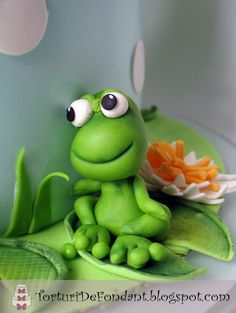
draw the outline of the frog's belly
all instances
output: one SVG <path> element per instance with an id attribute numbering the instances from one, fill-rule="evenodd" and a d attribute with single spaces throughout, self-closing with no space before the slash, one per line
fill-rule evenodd
<path id="1" fill-rule="evenodd" d="M 98 224 L 104 227 L 109 230 L 112 234 L 116 235 L 120 235 L 120 229 L 126 222 L 135 218 L 143 214 L 138 207 L 136 203 L 135 197 L 131 194 L 128 198 L 122 194 L 117 194 L 112 197 L 107 195 L 100 197 L 96 205 L 95 210 L 95 216 Z"/>

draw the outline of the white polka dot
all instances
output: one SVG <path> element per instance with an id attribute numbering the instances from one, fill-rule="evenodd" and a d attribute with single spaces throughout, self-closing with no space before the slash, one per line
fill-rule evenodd
<path id="1" fill-rule="evenodd" d="M 0 53 L 11 55 L 21 55 L 26 53 L 30 51 L 35 48 L 43 37 L 46 29 L 48 18 L 48 13 L 45 0 L 39 0 L 35 1 L 29 0 L 0 0 Z"/>
<path id="2" fill-rule="evenodd" d="M 145 52 L 144 45 L 143 41 L 140 40 L 136 45 L 133 57 L 132 76 L 133 85 L 134 89 L 137 93 L 140 93 L 142 90 L 144 85 L 145 75 Z"/>

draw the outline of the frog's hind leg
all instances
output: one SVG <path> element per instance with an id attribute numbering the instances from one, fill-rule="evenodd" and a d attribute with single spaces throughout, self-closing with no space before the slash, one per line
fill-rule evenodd
<path id="1" fill-rule="evenodd" d="M 97 202 L 97 198 L 95 196 L 89 195 L 84 195 L 86 196 L 82 196 L 75 201 L 74 206 L 75 213 L 76 213 L 82 225 L 83 224 L 97 224 L 94 214 L 94 208 Z"/>
<path id="2" fill-rule="evenodd" d="M 149 197 L 145 184 L 142 178 L 138 176 L 135 176 L 133 184 L 135 198 L 138 206 L 143 214 L 140 216 L 130 220 L 123 225 L 121 229 L 121 234 L 128 234 L 137 235 L 149 238 L 151 237 L 158 236 L 162 238 L 167 234 L 170 226 L 170 218 L 171 218 L 169 209 L 164 205 L 155 201 Z"/>
<path id="3" fill-rule="evenodd" d="M 122 226 L 121 230 L 121 234 L 142 236 L 147 238 L 154 237 L 154 236 L 160 239 L 165 237 L 169 230 L 170 225 L 170 221 L 168 219 L 166 220 L 161 219 L 146 213 L 136 218 L 129 221 Z"/>

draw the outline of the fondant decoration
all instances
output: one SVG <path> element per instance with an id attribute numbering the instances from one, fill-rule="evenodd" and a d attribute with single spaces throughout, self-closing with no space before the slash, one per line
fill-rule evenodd
<path id="1" fill-rule="evenodd" d="M 30 184 L 28 174 L 24 163 L 25 147 L 21 148 L 17 158 L 16 167 L 16 179 L 14 195 L 14 203 L 12 212 L 10 222 L 6 231 L 5 234 L 6 237 L 13 236 L 21 235 L 27 233 L 32 217 L 32 198 Z"/>
<path id="2" fill-rule="evenodd" d="M 169 143 L 162 141 L 155 142 L 149 147 L 146 159 L 143 166 L 140 171 L 140 175 L 144 178 L 150 190 L 159 190 L 167 194 L 178 197 L 182 197 L 191 201 L 209 204 L 220 204 L 224 202 L 223 196 L 224 194 L 236 191 L 236 175 L 231 175 L 219 174 L 218 167 L 211 158 L 207 156 L 197 159 L 194 150 L 185 156 L 185 152 L 184 141 L 178 140 L 170 144 Z"/>
<path id="3" fill-rule="evenodd" d="M 142 108 L 141 111 L 142 116 L 145 122 L 146 121 L 152 120 L 157 117 L 158 108 L 157 107 L 153 105 L 154 106 L 152 106 L 149 108 Z"/>
<path id="4" fill-rule="evenodd" d="M 34 202 L 32 201 L 32 197 L 31 192 L 30 183 L 27 171 L 24 163 L 25 149 L 26 148 L 22 147 L 17 158 L 16 167 L 16 181 L 15 186 L 14 205 L 12 213 L 8 227 L 4 235 L 5 237 L 9 237 L 21 235 L 34 232 L 48 226 L 52 223 L 52 183 L 55 178 L 62 178 L 68 182 L 69 178 L 66 174 L 59 172 L 52 173 L 43 178 L 39 185 Z"/>
<path id="5" fill-rule="evenodd" d="M 0 0 L 0 52 L 11 55 L 21 55 L 26 53 L 30 51 L 36 47 L 43 37 L 45 32 L 48 18 L 48 14 L 45 0 Z"/>
<path id="6" fill-rule="evenodd" d="M 52 200 L 51 202 L 52 194 L 52 189 L 51 191 L 53 180 L 57 178 L 62 178 L 68 182 L 69 178 L 66 174 L 60 172 L 56 172 L 48 175 L 44 178 L 42 180 L 39 185 L 38 189 L 36 193 L 36 196 L 33 207 L 33 213 L 31 222 L 28 233 L 32 233 L 48 226 L 52 223 Z"/>
<path id="7" fill-rule="evenodd" d="M 149 261 L 145 267 L 137 269 L 124 263 L 119 265 L 115 265 L 110 262 L 109 258 L 105 258 L 101 260 L 94 256 L 86 250 L 78 250 L 79 255 L 87 262 L 93 266 L 94 270 L 98 272 L 98 274 L 101 269 L 104 273 L 102 277 L 104 276 L 107 271 L 111 275 L 119 275 L 115 277 L 121 277 L 135 280 L 144 281 L 176 280 L 189 279 L 196 277 L 204 273 L 204 268 L 197 268 L 192 264 L 185 259 L 175 254 L 169 249 L 165 249 L 166 255 L 162 261 L 157 262 L 153 261 Z M 65 220 L 65 225 L 73 240 L 75 232 L 79 225 L 78 222 L 78 218 L 74 212 L 69 213 Z M 162 245 L 158 246 L 161 247 Z"/>
<path id="8" fill-rule="evenodd" d="M 109 253 L 109 238 L 104 234 L 108 232 L 117 238 L 116 242 L 111 242 L 110 261 L 116 264 L 127 262 L 133 267 L 143 267 L 149 259 L 159 260 L 160 255 L 160 249 L 154 249 L 151 241 L 145 239 L 157 236 L 164 238 L 169 228 L 170 220 L 170 213 L 167 207 L 153 200 L 149 196 L 142 178 L 135 175 L 143 162 L 146 153 L 147 141 L 143 120 L 139 110 L 131 99 L 116 89 L 108 89 L 93 95 L 86 95 L 81 98 L 89 101 L 94 112 L 90 120 L 77 131 L 71 147 L 71 162 L 78 172 L 88 179 L 83 182 L 82 190 L 79 190 L 79 182 L 76 186 L 80 196 L 75 203 L 75 211 L 82 224 L 76 233 L 76 246 L 81 249 L 80 243 L 83 248 L 94 255 L 103 258 Z M 94 191 L 94 183 L 100 188 L 99 200 L 90 193 Z M 116 112 L 115 116 L 107 114 L 107 111 Z M 89 245 L 85 245 L 86 241 Z"/>
<path id="9" fill-rule="evenodd" d="M 132 73 L 132 78 L 134 90 L 138 93 L 140 93 L 142 90 L 144 85 L 145 75 L 145 53 L 144 44 L 142 40 L 140 40 L 136 45 L 134 52 L 133 58 Z"/>
<path id="10" fill-rule="evenodd" d="M 41 279 L 45 280 L 58 279 L 63 279 L 67 276 L 68 270 L 66 265 L 59 253 L 52 249 L 44 245 L 38 243 L 34 243 L 23 240 L 4 239 L 0 239 L 0 278 L 3 280 L 11 279 L 15 280 L 28 279 Z"/>
<path id="11" fill-rule="evenodd" d="M 70 243 L 65 243 L 61 248 L 61 254 L 65 257 L 63 258 L 69 259 L 73 259 L 77 255 L 77 251 L 74 245 Z"/>
<path id="12" fill-rule="evenodd" d="M 172 215 L 171 224 L 171 228 L 165 243 L 170 248 L 174 246 L 176 252 L 176 246 L 179 249 L 178 254 L 181 248 L 194 250 L 221 260 L 228 261 L 232 259 L 234 254 L 233 249 L 233 242 L 229 231 L 221 219 L 215 213 L 210 210 L 206 210 L 194 209 L 182 204 L 175 204 L 171 203 L 171 210 Z"/>
<path id="13" fill-rule="evenodd" d="M 114 93 L 109 93 L 103 96 L 102 100 L 101 101 L 101 110 L 104 115 L 109 118 L 116 118 L 121 116 L 125 114 L 127 111 L 129 107 L 128 101 L 125 96 L 117 92 L 112 92 Z"/>
<path id="14" fill-rule="evenodd" d="M 74 126 L 79 127 L 80 127 L 87 122 L 90 118 L 93 112 L 90 103 L 85 99 L 81 99 L 73 102 L 67 110 L 67 118 Z"/>
<path id="15" fill-rule="evenodd" d="M 12 305 L 18 310 L 26 310 L 31 304 L 31 298 L 28 291 L 27 285 L 23 284 L 17 284 L 15 290 L 15 292 L 11 300 Z"/>

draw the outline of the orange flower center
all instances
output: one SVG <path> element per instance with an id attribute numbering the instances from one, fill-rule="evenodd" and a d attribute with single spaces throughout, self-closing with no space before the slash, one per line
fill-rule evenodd
<path id="1" fill-rule="evenodd" d="M 197 163 L 193 165 L 187 165 L 184 158 L 185 156 L 185 145 L 183 141 L 177 139 L 175 146 L 163 141 L 159 141 L 152 143 L 148 150 L 147 155 L 147 159 L 154 173 L 158 176 L 164 180 L 169 181 L 174 181 L 179 174 L 183 174 L 185 178 L 187 184 L 196 183 L 200 183 L 206 181 L 212 181 L 218 174 L 218 165 L 211 165 L 211 158 L 207 156 L 203 157 Z M 211 182 L 207 189 L 213 191 L 218 191 L 220 187 L 217 183 Z"/>

